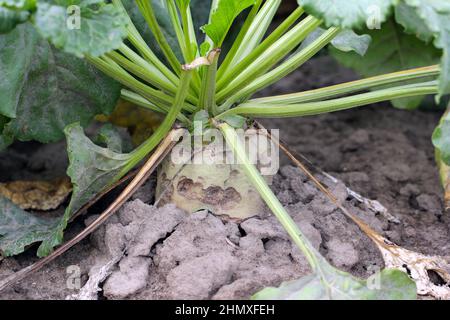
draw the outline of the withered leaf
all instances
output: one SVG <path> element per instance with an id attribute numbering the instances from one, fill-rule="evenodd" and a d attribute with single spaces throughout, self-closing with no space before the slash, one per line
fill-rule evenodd
<path id="1" fill-rule="evenodd" d="M 68 177 L 60 178 L 50 181 L 16 181 L 5 183 L 0 183 L 0 195 L 10 200 L 24 210 L 33 210 L 46 211 L 58 208 L 64 201 L 72 191 L 72 185 Z"/>

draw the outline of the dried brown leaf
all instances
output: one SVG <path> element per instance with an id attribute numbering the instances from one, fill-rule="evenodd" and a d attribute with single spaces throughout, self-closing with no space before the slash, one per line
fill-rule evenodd
<path id="1" fill-rule="evenodd" d="M 50 181 L 16 181 L 5 183 L 0 183 L 0 195 L 10 200 L 24 210 L 35 210 L 46 211 L 55 209 L 61 205 L 72 191 L 72 185 L 68 177 L 60 178 Z"/>
<path id="2" fill-rule="evenodd" d="M 437 299 L 450 300 L 450 263 L 447 257 L 437 256 L 429 256 L 410 250 L 401 247 L 391 242 L 370 229 L 371 230 L 362 230 L 375 242 L 383 257 L 386 268 L 392 268 L 404 271 L 409 274 L 410 278 L 414 280 L 417 286 L 417 293 L 420 295 L 426 295 L 431 296 Z M 439 277 L 442 283 L 435 283 L 431 277 L 432 272 Z"/>

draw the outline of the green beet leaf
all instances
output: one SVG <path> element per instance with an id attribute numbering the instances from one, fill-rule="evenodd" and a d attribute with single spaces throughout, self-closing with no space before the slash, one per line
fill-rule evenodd
<path id="1" fill-rule="evenodd" d="M 218 5 L 216 9 L 212 14 L 210 23 L 202 27 L 202 29 L 209 37 L 213 41 L 215 46 L 218 47 L 222 46 L 223 42 L 233 23 L 239 14 L 247 8 L 251 6 L 255 3 L 255 0 L 219 0 Z"/>
<path id="2" fill-rule="evenodd" d="M 337 49 L 344 52 L 354 52 L 361 56 L 365 55 L 370 45 L 371 41 L 370 35 L 365 34 L 359 35 L 353 31 L 347 29 L 342 31 L 331 41 L 331 45 Z M 298 52 L 302 50 L 307 47 L 320 37 L 326 30 L 322 28 L 317 28 L 304 40 L 300 46 L 297 51 Z"/>
<path id="3" fill-rule="evenodd" d="M 439 152 L 441 160 L 446 164 L 450 166 L 450 113 L 448 110 L 442 118 L 439 125 L 435 130 L 433 134 L 433 143 Z"/>
<path id="4" fill-rule="evenodd" d="M 119 150 L 123 144 L 119 145 L 117 133 L 107 127 L 100 131 L 102 141 L 107 147 L 100 147 L 91 142 L 85 135 L 82 128 L 78 123 L 66 127 L 68 150 L 70 165 L 67 171 L 74 185 L 74 189 L 70 203 L 62 217 L 58 218 L 41 218 L 21 209 L 7 199 L 0 197 L 0 250 L 4 256 L 10 256 L 20 254 L 30 245 L 38 242 L 42 242 L 38 250 L 38 256 L 45 256 L 52 252 L 53 248 L 62 243 L 64 230 L 71 216 L 98 193 L 115 181 L 120 171 L 130 158 L 130 155 L 113 151 L 112 148 Z"/>
<path id="5" fill-rule="evenodd" d="M 327 26 L 337 26 L 346 29 L 362 28 L 373 23 L 380 24 L 384 22 L 392 11 L 392 7 L 396 0 L 335 0 L 331 1 L 327 0 L 298 0 L 299 5 L 303 7 L 308 13 L 323 20 Z"/>
<path id="6" fill-rule="evenodd" d="M 7 33 L 14 29 L 17 25 L 24 22 L 28 20 L 29 16 L 29 12 L 28 11 L 20 10 L 16 10 L 4 7 L 3 8 L 0 3 L 0 34 Z"/>
<path id="7" fill-rule="evenodd" d="M 440 78 L 440 95 L 450 94 L 450 2 L 447 0 L 403 0 L 396 10 L 396 20 L 405 27 L 406 31 L 411 33 L 426 41 L 432 40 L 436 48 L 442 49 L 444 54 L 442 55 L 441 66 L 442 70 Z"/>
<path id="8" fill-rule="evenodd" d="M 17 27 L 14 31 L 6 35 L 0 36 L 0 73 L 6 76 L 0 77 L 0 114 L 13 119 L 4 127 L 4 134 L 15 137 L 21 141 L 35 140 L 46 143 L 64 138 L 63 130 L 66 125 L 79 121 L 84 126 L 88 124 L 96 114 L 107 114 L 112 111 L 120 94 L 120 85 L 97 70 L 87 62 L 72 55 L 57 50 L 46 41 L 40 37 L 30 24 L 26 23 Z"/>
<path id="9" fill-rule="evenodd" d="M 56 47 L 68 53 L 81 57 L 86 55 L 99 56 L 115 49 L 119 48 L 127 34 L 126 29 L 126 19 L 122 12 L 116 8 L 111 4 L 104 4 L 103 0 L 88 1 L 78 0 L 48 0 L 46 1 L 39 1 L 37 5 L 37 10 L 34 16 L 35 25 L 40 34 L 51 42 Z M 68 10 L 70 6 L 75 6 L 73 11 Z"/>
<path id="10" fill-rule="evenodd" d="M 21 253 L 31 244 L 45 240 L 51 235 L 58 224 L 58 219 L 52 218 L 44 218 L 36 216 L 23 210 L 6 198 L 0 197 L 0 251 L 3 256 L 13 256 Z"/>
<path id="11" fill-rule="evenodd" d="M 45 238 L 38 250 L 38 256 L 45 256 L 52 252 L 53 248 L 61 243 L 63 239 L 63 232 L 71 216 L 85 204 L 96 196 L 100 192 L 117 180 L 118 175 L 131 158 L 131 155 L 119 153 L 111 150 L 109 147 L 117 147 L 116 135 L 112 140 L 110 135 L 104 135 L 108 148 L 104 148 L 96 145 L 84 134 L 83 129 L 78 123 L 70 125 L 66 127 L 65 132 L 67 139 L 67 147 L 70 163 L 67 173 L 70 177 L 73 184 L 73 192 L 70 203 L 58 224 L 51 234 Z"/>
<path id="12" fill-rule="evenodd" d="M 22 9 L 26 10 L 34 8 L 37 0 L 0 0 L 0 6 L 4 6 L 6 7 L 18 9 Z"/>
<path id="13" fill-rule="evenodd" d="M 293 281 L 282 283 L 279 288 L 266 288 L 255 294 L 252 298 L 256 300 L 411 300 L 416 299 L 416 285 L 405 273 L 398 270 L 390 269 L 384 269 L 379 273 L 374 275 L 367 281 L 356 278 L 346 273 L 329 266 L 324 266 L 322 276 L 315 274 L 309 275 Z"/>

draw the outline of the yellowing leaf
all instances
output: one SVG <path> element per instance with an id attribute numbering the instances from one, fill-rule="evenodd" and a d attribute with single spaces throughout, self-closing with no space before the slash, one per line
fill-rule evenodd
<path id="1" fill-rule="evenodd" d="M 28 209 L 46 211 L 55 209 L 60 206 L 71 192 L 72 190 L 72 186 L 69 179 L 66 177 L 53 180 L 54 181 L 17 181 L 6 183 L 0 183 L 0 195 L 10 200 L 24 210 L 30 210 Z"/>
<path id="2" fill-rule="evenodd" d="M 450 210 L 450 167 L 443 162 L 439 152 L 436 152 L 437 156 L 436 156 L 440 171 L 440 175 L 442 184 L 444 188 L 445 194 L 445 206 L 446 210 Z"/>
<path id="3" fill-rule="evenodd" d="M 162 117 L 158 114 L 135 105 L 129 102 L 120 99 L 113 113 L 109 116 L 102 115 L 97 117 L 97 121 L 109 122 L 119 127 L 123 127 L 128 129 L 132 137 L 132 141 L 135 146 L 139 145 L 147 139 L 156 129 L 162 121 Z"/>
<path id="4" fill-rule="evenodd" d="M 445 191 L 445 204 L 446 210 L 450 209 L 450 141 L 449 137 L 450 129 L 450 104 L 448 110 L 444 113 L 438 126 L 435 130 L 433 134 L 433 143 L 435 147 L 435 151 L 436 161 L 439 167 L 441 181 Z"/>

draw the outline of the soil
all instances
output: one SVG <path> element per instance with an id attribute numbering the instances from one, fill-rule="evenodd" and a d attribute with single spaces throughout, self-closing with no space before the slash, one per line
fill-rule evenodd
<path id="1" fill-rule="evenodd" d="M 0 294 L 0 299 L 74 299 L 79 292 L 78 287 L 95 278 L 99 269 L 113 261 L 104 278 L 99 281 L 100 291 L 93 296 L 100 299 L 245 299 L 265 286 L 278 286 L 281 282 L 303 276 L 310 272 L 306 261 L 268 210 L 264 210 L 258 216 L 239 223 L 202 211 L 189 215 L 171 204 L 156 209 L 153 205 L 154 177 L 113 217 L 90 237 L 38 272 Z M 443 211 L 443 200 L 430 139 L 432 131 L 439 119 L 439 114 L 432 112 L 395 110 L 386 103 L 355 110 L 306 118 L 263 121 L 265 127 L 280 128 L 281 137 L 293 149 L 309 158 L 312 162 L 342 181 L 336 184 L 319 175 L 320 179 L 330 187 L 346 207 L 387 238 L 404 247 L 428 254 L 450 255 L 450 242 L 449 217 Z M 316 189 L 303 173 L 283 159 L 283 164 L 271 187 L 314 246 L 335 266 L 361 277 L 366 277 L 384 264 L 381 256 L 368 238 Z M 17 143 L 7 151 L 0 154 L 0 182 L 22 179 L 48 179 L 63 176 L 67 163 L 63 143 L 44 146 L 34 143 Z M 324 56 L 311 61 L 300 70 L 263 94 L 275 94 L 319 87 L 353 79 L 355 75 Z M 345 185 L 367 197 L 381 202 L 400 223 L 393 223 L 384 216 L 375 214 L 348 196 Z M 18 270 L 36 260 L 34 247 L 22 255 L 0 261 L 0 278 Z M 104 204 L 100 203 L 69 227 L 65 237 L 71 237 L 100 213 Z"/>

